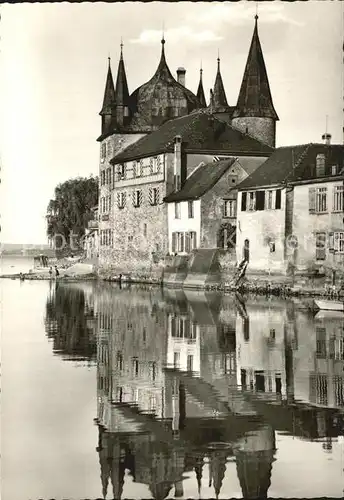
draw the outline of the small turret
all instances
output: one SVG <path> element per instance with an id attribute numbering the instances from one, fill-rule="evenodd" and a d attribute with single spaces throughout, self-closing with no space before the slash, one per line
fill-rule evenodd
<path id="1" fill-rule="evenodd" d="M 268 78 L 258 33 L 258 17 L 256 14 L 254 31 L 238 99 L 236 108 L 233 113 L 232 125 L 246 133 L 275 148 L 276 130 L 276 123 L 279 119 L 273 105 Z"/>
<path id="2" fill-rule="evenodd" d="M 200 108 L 205 108 L 207 107 L 205 97 L 203 86 L 202 76 L 203 72 L 203 70 L 201 67 L 200 72 L 200 79 L 197 92 L 197 97 L 199 101 L 200 105 Z"/>
<path id="3" fill-rule="evenodd" d="M 120 58 L 118 66 L 117 78 L 116 82 L 115 95 L 115 109 L 116 125 L 120 128 L 124 126 L 128 120 L 129 116 L 129 94 L 126 74 L 123 57 L 123 43 L 121 42 Z"/>
<path id="4" fill-rule="evenodd" d="M 231 111 L 229 106 L 227 100 L 222 78 L 220 67 L 220 58 L 218 55 L 217 62 L 217 72 L 214 85 L 213 92 L 213 97 L 212 101 L 211 112 L 218 118 L 228 122 L 230 121 L 230 117 Z"/>

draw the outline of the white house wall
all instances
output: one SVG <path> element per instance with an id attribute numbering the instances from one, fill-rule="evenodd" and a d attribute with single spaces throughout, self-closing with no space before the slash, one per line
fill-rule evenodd
<path id="1" fill-rule="evenodd" d="M 281 375 L 282 390 L 282 394 L 286 393 L 285 365 L 284 348 L 284 315 L 280 308 L 272 309 L 253 308 L 247 307 L 247 311 L 249 322 L 249 339 L 245 341 L 244 330 L 244 320 L 239 314 L 237 317 L 236 327 L 237 365 L 237 382 L 240 387 L 241 383 L 241 369 L 247 370 L 247 384 L 249 387 L 251 379 L 255 387 L 255 371 L 263 371 L 265 378 L 265 392 L 269 392 L 269 377 L 271 380 L 271 392 L 274 393 L 276 389 L 275 375 Z M 274 339 L 271 338 L 272 331 L 274 331 Z"/>
<path id="2" fill-rule="evenodd" d="M 281 189 L 281 208 L 268 210 L 254 211 L 241 211 L 241 206 L 242 192 L 238 192 L 237 215 L 237 242 L 236 249 L 238 262 L 243 259 L 243 249 L 245 240 L 249 239 L 249 261 L 248 270 L 258 270 L 271 272 L 278 271 L 284 271 L 285 266 L 284 261 L 285 219 L 285 189 Z M 275 252 L 270 252 L 269 240 L 275 242 Z"/>
<path id="3" fill-rule="evenodd" d="M 201 200 L 193 200 L 194 210 L 194 218 L 188 218 L 188 202 L 186 201 L 180 202 L 180 218 L 178 219 L 175 218 L 175 203 L 168 203 L 168 233 L 169 249 L 169 253 L 172 253 L 172 232 L 187 232 L 192 231 L 196 232 L 196 239 L 197 249 L 200 245 L 201 221 Z"/>

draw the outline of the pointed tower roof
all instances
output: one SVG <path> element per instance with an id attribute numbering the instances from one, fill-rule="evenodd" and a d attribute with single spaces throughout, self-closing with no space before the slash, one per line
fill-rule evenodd
<path id="1" fill-rule="evenodd" d="M 278 116 L 274 108 L 266 69 L 261 46 L 258 34 L 258 17 L 256 14 L 255 19 L 255 25 L 252 39 L 247 61 L 241 86 L 236 108 L 232 117 L 239 117 L 243 116 L 248 117 L 267 117 L 275 120 L 279 120 Z"/>
<path id="2" fill-rule="evenodd" d="M 124 64 L 123 53 L 123 42 L 121 42 L 120 58 L 118 66 L 116 85 L 115 92 L 115 104 L 121 106 L 128 105 L 129 98 L 129 94 L 126 73 Z"/>
<path id="3" fill-rule="evenodd" d="M 115 100 L 115 90 L 114 85 L 111 68 L 111 60 L 109 56 L 108 60 L 109 62 L 108 66 L 108 70 L 105 88 L 103 103 L 102 108 L 100 112 L 100 115 L 104 115 L 113 113 L 112 112 L 112 108 L 114 104 Z"/>
<path id="4" fill-rule="evenodd" d="M 198 490 L 199 496 L 201 492 L 201 488 L 202 484 L 201 485 L 202 479 L 202 471 L 204 463 L 204 459 L 203 456 L 199 456 L 196 458 L 196 462 L 194 467 L 196 475 L 197 480 Z"/>
<path id="5" fill-rule="evenodd" d="M 204 93 L 202 77 L 203 71 L 202 67 L 200 70 L 200 79 L 198 87 L 197 94 L 196 94 L 200 104 L 200 108 L 206 108 L 207 106 Z"/>
<path id="6" fill-rule="evenodd" d="M 227 451 L 217 450 L 212 454 L 210 461 L 211 461 L 212 480 L 213 486 L 215 491 L 216 499 L 218 498 L 221 490 L 222 484 L 225 474 L 226 469 L 226 465 Z"/>
<path id="7" fill-rule="evenodd" d="M 123 492 L 125 469 L 124 465 L 119 459 L 119 457 L 113 458 L 111 474 L 111 479 L 113 495 L 113 499 L 120 500 Z"/>
<path id="8" fill-rule="evenodd" d="M 103 440 L 104 438 L 103 433 L 103 429 L 98 425 L 99 438 L 99 442 L 100 446 L 97 449 L 99 455 L 100 471 L 100 475 L 102 487 L 102 494 L 104 499 L 106 498 L 107 494 L 109 480 L 111 473 L 111 459 L 108 458 L 107 441 L 107 436 L 105 436 L 105 447 L 103 447 Z"/>
<path id="9" fill-rule="evenodd" d="M 220 57 L 218 57 L 217 62 L 217 72 L 214 85 L 213 93 L 214 99 L 213 112 L 228 112 L 229 108 L 222 79 L 220 68 Z"/>
<path id="10" fill-rule="evenodd" d="M 236 464 L 237 474 L 242 491 L 243 497 L 249 499 L 268 498 L 268 492 L 271 482 L 272 463 L 274 459 L 272 450 L 268 450 L 249 453 L 240 451 L 236 455 Z"/>

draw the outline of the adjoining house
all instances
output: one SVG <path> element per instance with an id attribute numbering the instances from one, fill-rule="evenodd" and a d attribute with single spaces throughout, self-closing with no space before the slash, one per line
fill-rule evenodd
<path id="1" fill-rule="evenodd" d="M 236 186 L 258 167 L 258 162 L 250 161 L 246 158 L 230 157 L 197 166 L 187 178 L 184 184 L 179 190 L 175 190 L 163 200 L 168 204 L 168 250 L 170 254 L 186 254 L 198 248 L 206 248 L 211 249 L 220 248 L 235 252 L 236 236 L 237 194 Z"/>
<path id="2" fill-rule="evenodd" d="M 238 206 L 237 258 L 241 260 L 245 256 L 249 263 L 249 270 L 263 270 L 285 273 L 288 269 L 306 271 L 328 266 L 332 268 L 344 268 L 344 226 L 343 219 L 344 203 L 344 145 L 331 145 L 328 141 L 324 144 L 309 144 L 279 148 L 249 177 L 239 185 Z"/>

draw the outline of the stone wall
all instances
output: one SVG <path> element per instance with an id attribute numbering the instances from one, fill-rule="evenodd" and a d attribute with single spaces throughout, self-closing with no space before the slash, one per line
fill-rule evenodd
<path id="1" fill-rule="evenodd" d="M 276 139 L 276 123 L 273 119 L 269 118 L 249 117 L 240 117 L 232 119 L 232 126 L 240 130 L 245 133 L 247 129 L 248 134 L 257 139 L 272 147 L 275 147 Z"/>
<path id="2" fill-rule="evenodd" d="M 130 145 L 134 143 L 146 134 L 115 134 L 105 139 L 100 145 L 100 150 L 103 144 L 106 144 L 106 155 L 103 159 L 100 155 L 99 172 L 99 204 L 98 208 L 99 218 L 99 238 L 103 230 L 113 231 L 113 227 L 111 210 L 106 214 L 102 213 L 101 201 L 103 197 L 111 197 L 111 206 L 113 206 L 114 201 L 114 197 L 112 188 L 113 184 L 113 168 L 110 162 L 113 157 Z M 105 264 L 106 265 L 109 249 L 99 244 L 99 262 L 101 266 Z M 111 174 L 112 180 L 110 184 L 101 185 L 101 172 L 110 168 L 111 168 L 112 176 Z M 103 217 L 103 215 L 109 215 L 107 217 Z"/>
<path id="3" fill-rule="evenodd" d="M 303 270 L 311 269 L 314 265 L 321 267 L 336 268 L 339 272 L 344 273 L 344 253 L 338 253 L 334 254 L 329 251 L 329 242 L 328 235 L 330 231 L 344 231 L 343 218 L 343 212 L 333 212 L 333 192 L 334 186 L 342 184 L 339 182 L 330 182 L 307 185 L 294 186 L 294 204 L 292 224 L 292 231 L 298 242 L 298 246 L 296 254 L 296 264 L 298 269 Z M 327 212 L 319 214 L 309 212 L 309 191 L 310 187 L 327 187 L 328 194 L 327 199 L 327 204 L 328 208 Z M 316 232 L 324 232 L 326 236 L 325 253 L 325 260 L 316 260 Z"/>
<path id="4" fill-rule="evenodd" d="M 161 331 L 167 331 L 167 320 L 165 311 L 159 308 L 160 294 L 151 294 L 145 293 L 142 298 L 137 294 L 133 294 L 129 291 L 112 289 L 108 289 L 98 291 L 98 336 L 103 334 L 106 341 L 105 347 L 108 351 L 105 357 L 108 361 L 109 367 L 105 375 L 110 378 L 107 386 L 113 388 L 112 399 L 119 402 L 119 391 L 122 387 L 122 401 L 130 403 L 137 402 L 142 410 L 150 411 L 154 408 L 157 413 L 161 418 L 164 404 L 161 398 L 165 380 L 163 370 L 166 360 L 166 337 L 161 335 Z M 101 328 L 105 325 L 107 329 Z"/>
<path id="5" fill-rule="evenodd" d="M 201 248 L 218 248 L 219 246 L 221 224 L 229 220 L 223 217 L 223 198 L 229 195 L 229 191 L 232 189 L 232 185 L 231 181 L 233 176 L 231 172 L 232 168 L 228 170 L 216 184 L 215 186 L 202 196 L 201 203 Z M 231 222 L 235 225 L 236 222 L 234 218 Z"/>
<path id="6" fill-rule="evenodd" d="M 167 206 L 161 202 L 157 205 L 150 205 L 149 198 L 149 188 L 154 187 L 159 188 L 159 198 L 162 199 L 166 194 L 166 186 L 164 182 L 142 185 L 139 187 L 142 193 L 142 204 L 138 207 L 134 206 L 132 200 L 134 189 L 133 187 L 126 189 L 126 203 L 124 208 L 119 208 L 115 199 L 113 210 L 113 217 L 111 223 L 113 230 L 113 247 L 102 251 L 103 261 L 103 267 L 110 266 L 126 271 L 142 269 L 151 269 L 153 263 L 153 254 L 158 258 L 162 258 L 167 252 Z M 114 195 L 118 194 L 115 189 Z"/>

